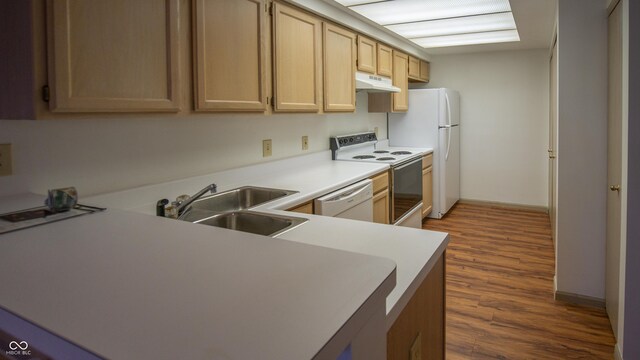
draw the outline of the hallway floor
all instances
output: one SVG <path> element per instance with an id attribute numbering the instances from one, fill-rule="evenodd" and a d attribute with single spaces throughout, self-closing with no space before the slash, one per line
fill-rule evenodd
<path id="1" fill-rule="evenodd" d="M 615 342 L 605 310 L 553 300 L 554 252 L 549 221 L 547 213 L 482 205 L 457 204 L 443 220 L 430 219 L 424 222 L 423 229 L 450 232 L 451 240 L 447 250 L 446 279 L 446 360 L 463 359 L 612 359 Z"/>

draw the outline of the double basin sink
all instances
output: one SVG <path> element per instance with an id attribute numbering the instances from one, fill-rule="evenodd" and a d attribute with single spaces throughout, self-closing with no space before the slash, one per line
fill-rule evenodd
<path id="1" fill-rule="evenodd" d="M 259 212 L 250 210 L 252 208 L 283 197 L 296 193 L 296 191 L 246 186 L 223 192 L 201 197 L 190 204 L 180 216 L 179 219 L 185 221 L 235 230 L 273 237 L 283 233 L 307 221 L 307 219 Z"/>

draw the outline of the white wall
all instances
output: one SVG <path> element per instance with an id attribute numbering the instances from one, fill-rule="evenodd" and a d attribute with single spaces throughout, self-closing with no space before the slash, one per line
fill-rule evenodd
<path id="1" fill-rule="evenodd" d="M 600 299 L 604 298 L 606 214 L 607 176 L 607 23 L 606 2 L 601 0 L 561 0 L 559 4 L 558 47 L 558 105 L 558 165 L 557 262 L 557 291 Z"/>
<path id="2" fill-rule="evenodd" d="M 449 87 L 459 91 L 461 98 L 461 198 L 466 199 L 529 205 L 547 207 L 548 169 L 547 148 L 548 144 L 549 92 L 549 53 L 547 49 L 438 56 L 433 56 L 431 62 L 432 77 L 428 87 Z"/>
<path id="3" fill-rule="evenodd" d="M 357 110 L 355 114 L 279 114 L 270 116 L 245 114 L 216 114 L 179 117 L 154 116 L 129 118 L 125 115 L 121 118 L 58 120 L 0 120 L 0 143 L 13 143 L 14 176 L 0 177 L 0 196 L 29 191 L 41 194 L 51 187 L 76 186 L 81 196 L 85 196 L 171 180 L 266 161 L 320 151 L 329 149 L 329 136 L 368 130 L 378 127 L 380 138 L 386 138 L 386 114 L 368 114 L 367 109 L 367 95 L 362 93 L 357 95 Z M 262 158 L 262 139 L 273 139 L 273 157 Z M 309 136 L 309 151 L 301 151 L 301 138 L 304 134 Z"/>

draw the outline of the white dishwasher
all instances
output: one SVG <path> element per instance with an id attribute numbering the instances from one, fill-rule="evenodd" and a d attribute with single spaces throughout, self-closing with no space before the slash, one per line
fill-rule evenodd
<path id="1" fill-rule="evenodd" d="M 338 190 L 315 200 L 314 204 L 315 210 L 315 214 L 343 218 L 373 222 L 373 193 L 372 180 L 367 179 Z"/>

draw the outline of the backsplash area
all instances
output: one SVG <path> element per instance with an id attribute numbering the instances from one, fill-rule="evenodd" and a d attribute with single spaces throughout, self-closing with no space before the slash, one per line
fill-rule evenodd
<path id="1" fill-rule="evenodd" d="M 356 113 L 326 114 L 278 114 L 266 116 L 261 114 L 199 114 L 186 117 L 129 117 L 102 119 L 98 118 L 61 120 L 0 120 L 0 143 L 11 143 L 13 148 L 13 176 L 0 177 L 0 196 L 26 192 L 44 193 L 49 188 L 76 186 L 81 196 L 87 196 L 213 172 L 257 163 L 328 150 L 329 136 L 369 130 L 378 127 L 381 140 L 386 138 L 386 113 L 367 113 L 367 93 L 358 93 Z M 262 139 L 273 139 L 273 153 L 271 157 L 262 158 Z M 301 138 L 306 134 L 309 138 L 309 150 L 302 151 Z"/>

